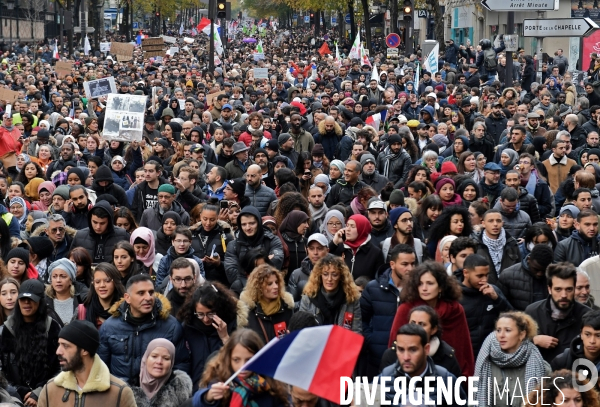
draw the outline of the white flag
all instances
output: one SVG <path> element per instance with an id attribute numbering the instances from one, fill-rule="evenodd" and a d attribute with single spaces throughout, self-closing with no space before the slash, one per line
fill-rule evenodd
<path id="1" fill-rule="evenodd" d="M 349 54 L 348 57 L 351 59 L 359 59 L 361 58 L 360 51 L 360 45 L 361 47 L 360 38 L 360 32 L 358 32 Z"/>
<path id="2" fill-rule="evenodd" d="M 182 35 L 184 31 L 184 26 L 182 21 L 180 27 L 179 31 L 179 35 Z"/>
<path id="3" fill-rule="evenodd" d="M 379 84 L 379 74 L 378 74 L 376 65 L 373 65 L 371 79 L 371 81 L 374 80 Z"/>
<path id="4" fill-rule="evenodd" d="M 439 50 L 439 42 L 432 50 L 428 56 L 426 58 L 424 62 L 424 66 L 426 70 L 432 74 L 432 75 L 439 71 L 438 70 Z"/>
<path id="5" fill-rule="evenodd" d="M 84 41 L 84 55 L 89 55 L 91 48 L 89 40 L 87 34 Z"/>

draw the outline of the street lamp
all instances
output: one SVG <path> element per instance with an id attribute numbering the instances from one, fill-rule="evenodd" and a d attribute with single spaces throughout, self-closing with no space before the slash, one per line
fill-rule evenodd
<path id="1" fill-rule="evenodd" d="M 12 45 L 12 22 L 13 14 L 12 10 L 14 10 L 15 3 L 14 0 L 7 0 L 7 9 L 10 10 L 11 10 L 10 17 L 10 32 L 9 34 L 10 42 Z"/>

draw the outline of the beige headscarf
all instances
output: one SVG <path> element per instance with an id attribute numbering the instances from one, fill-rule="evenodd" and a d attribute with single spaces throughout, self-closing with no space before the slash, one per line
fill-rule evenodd
<path id="1" fill-rule="evenodd" d="M 175 362 L 175 346 L 169 340 L 160 338 L 159 339 L 155 339 L 150 342 L 142 358 L 140 373 L 140 386 L 148 398 L 148 399 L 152 399 L 161 388 L 169 379 L 172 373 Z M 168 373 L 163 378 L 156 378 L 150 375 L 146 367 L 147 360 L 150 354 L 158 347 L 163 347 L 168 351 L 171 357 L 171 365 Z"/>

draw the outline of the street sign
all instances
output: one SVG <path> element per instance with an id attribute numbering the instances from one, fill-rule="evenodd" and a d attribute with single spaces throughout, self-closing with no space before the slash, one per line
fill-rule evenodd
<path id="1" fill-rule="evenodd" d="M 298 16 L 299 15 L 295 14 L 293 16 L 293 20 L 297 20 Z"/>
<path id="2" fill-rule="evenodd" d="M 481 5 L 491 11 L 531 11 L 554 10 L 556 6 L 555 4 L 555 0 L 538 0 L 534 1 L 522 0 L 482 0 Z"/>
<path id="3" fill-rule="evenodd" d="M 86 27 L 86 33 L 93 33 L 95 32 L 95 28 L 93 27 L 88 27 L 90 26 Z M 81 27 L 74 27 L 73 30 L 76 33 L 81 33 Z"/>
<path id="4" fill-rule="evenodd" d="M 345 22 L 346 24 L 350 24 L 351 22 L 351 18 L 350 14 L 346 14 L 345 17 Z"/>
<path id="5" fill-rule="evenodd" d="M 390 59 L 394 59 L 398 58 L 399 52 L 398 48 L 388 48 L 387 51 L 387 58 Z"/>
<path id="6" fill-rule="evenodd" d="M 133 22 L 132 24 L 132 28 L 134 29 L 138 29 L 138 22 Z"/>
<path id="7" fill-rule="evenodd" d="M 588 36 L 600 27 L 595 22 L 588 18 L 559 18 L 557 19 L 546 19 L 542 20 L 530 19 L 525 19 L 523 23 L 523 37 L 584 37 Z"/>
<path id="8" fill-rule="evenodd" d="M 310 16 L 304 16 L 304 23 L 310 23 Z"/>
<path id="9" fill-rule="evenodd" d="M 417 9 L 417 17 L 420 18 L 428 18 L 429 16 L 429 14 L 427 10 L 421 9 Z"/>
<path id="10" fill-rule="evenodd" d="M 333 25 L 337 24 L 337 18 L 335 16 L 331 16 L 331 24 Z"/>
<path id="11" fill-rule="evenodd" d="M 394 33 L 390 33 L 386 38 L 386 45 L 390 48 L 397 48 L 400 44 L 400 37 L 398 34 Z"/>

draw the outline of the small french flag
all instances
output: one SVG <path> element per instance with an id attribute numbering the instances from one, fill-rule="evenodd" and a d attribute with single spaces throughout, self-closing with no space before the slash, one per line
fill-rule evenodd
<path id="1" fill-rule="evenodd" d="M 55 44 L 53 52 L 53 58 L 59 60 L 60 58 L 59 52 L 57 43 L 58 44 L 57 40 L 55 40 Z"/>
<path id="2" fill-rule="evenodd" d="M 258 352 L 237 372 L 228 380 L 227 384 L 242 371 L 251 371 L 255 373 L 273 378 L 281 382 L 295 386 L 334 403 L 341 404 L 340 377 L 351 377 L 353 373 L 364 340 L 363 336 L 349 330 L 336 325 L 323 326 L 307 328 L 292 332 L 281 339 L 275 338 L 268 343 Z"/>
<path id="3" fill-rule="evenodd" d="M 365 121 L 366 124 L 371 126 L 376 129 L 374 130 L 379 130 L 380 124 L 385 121 L 387 113 L 387 111 L 383 111 L 379 113 L 377 113 L 367 117 Z"/>

